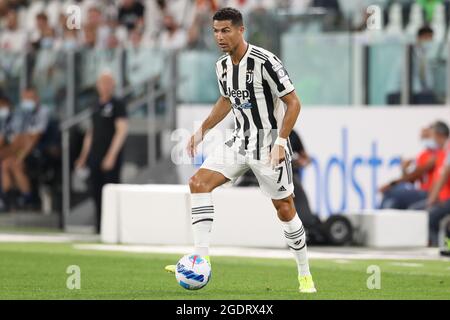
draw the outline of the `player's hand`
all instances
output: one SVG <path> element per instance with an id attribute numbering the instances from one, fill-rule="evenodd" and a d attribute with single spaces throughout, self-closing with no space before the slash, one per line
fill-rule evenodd
<path id="1" fill-rule="evenodd" d="M 191 159 L 192 158 L 193 158 L 196 154 L 198 143 L 199 145 L 202 140 L 201 141 L 201 136 L 197 133 L 193 135 L 192 135 L 189 140 L 186 149 L 187 153 Z"/>
<path id="2" fill-rule="evenodd" d="M 274 168 L 280 164 L 281 162 L 285 160 L 285 151 L 284 147 L 277 144 L 274 144 L 272 151 L 271 149 L 270 158 L 270 163 L 272 168 Z"/>

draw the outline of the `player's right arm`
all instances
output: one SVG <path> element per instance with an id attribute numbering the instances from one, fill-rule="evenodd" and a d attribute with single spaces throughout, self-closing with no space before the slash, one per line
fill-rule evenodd
<path id="1" fill-rule="evenodd" d="M 194 157 L 196 150 L 197 145 L 201 143 L 203 139 L 207 132 L 213 128 L 219 123 L 227 116 L 231 109 L 231 103 L 229 99 L 221 95 L 215 104 L 212 110 L 208 116 L 203 122 L 200 128 L 191 137 L 188 143 L 187 148 L 188 155 L 191 157 Z"/>

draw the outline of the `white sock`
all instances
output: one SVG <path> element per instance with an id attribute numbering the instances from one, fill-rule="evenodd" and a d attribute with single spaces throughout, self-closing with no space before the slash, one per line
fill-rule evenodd
<path id="1" fill-rule="evenodd" d="M 284 230 L 284 234 L 288 245 L 296 260 L 298 268 L 298 272 L 300 276 L 310 275 L 309 265 L 308 260 L 307 253 L 306 238 L 304 229 L 301 221 L 297 213 L 296 213 L 294 218 L 290 221 L 286 222 L 281 221 Z"/>
<path id="2" fill-rule="evenodd" d="M 192 228 L 194 239 L 194 253 L 203 256 L 208 256 L 209 254 L 210 236 L 213 222 L 214 214 L 214 206 L 213 206 L 211 193 L 191 193 L 191 214 Z"/>

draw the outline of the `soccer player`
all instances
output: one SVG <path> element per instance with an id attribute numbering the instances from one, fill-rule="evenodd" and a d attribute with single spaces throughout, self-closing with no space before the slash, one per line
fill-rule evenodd
<path id="1" fill-rule="evenodd" d="M 293 189 L 291 159 L 292 152 L 288 138 L 298 117 L 301 106 L 292 83 L 280 60 L 273 54 L 266 50 L 245 42 L 243 35 L 245 30 L 241 13 L 234 8 L 222 8 L 213 15 L 213 30 L 216 41 L 221 50 L 226 54 L 219 58 L 216 64 L 216 71 L 221 95 L 209 115 L 195 134 L 189 139 L 187 153 L 193 158 L 197 147 L 203 139 L 206 133 L 224 119 L 231 110 L 234 114 L 235 126 L 232 137 L 207 158 L 201 167 L 190 180 L 192 224 L 195 248 L 194 253 L 204 257 L 209 261 L 210 234 L 214 216 L 214 209 L 211 193 L 215 188 L 228 182 L 233 182 L 250 168 L 258 179 L 261 190 L 271 198 L 282 225 L 287 243 L 294 255 L 298 266 L 299 291 L 303 293 L 311 293 L 316 291 L 309 268 L 304 228 L 296 212 L 293 200 Z M 175 272 L 175 265 L 166 266 L 166 271 Z"/>

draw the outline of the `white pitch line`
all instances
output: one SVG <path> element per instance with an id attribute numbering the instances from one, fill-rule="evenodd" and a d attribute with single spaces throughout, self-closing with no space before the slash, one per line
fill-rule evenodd
<path id="1" fill-rule="evenodd" d="M 423 264 L 417 263 L 398 262 L 394 262 L 389 264 L 396 266 L 409 267 L 423 267 Z"/>
<path id="2" fill-rule="evenodd" d="M 351 247 L 344 253 L 339 253 L 342 249 L 335 252 L 324 252 L 313 248 L 308 248 L 308 256 L 312 259 L 328 259 L 340 261 L 357 260 L 370 260 L 374 259 L 393 260 L 435 260 L 440 259 L 437 252 L 434 256 L 421 253 L 415 254 L 411 253 L 407 255 L 391 254 L 382 254 L 378 252 L 372 252 L 369 250 L 363 253 L 362 249 L 353 252 Z M 140 253 L 178 254 L 182 255 L 190 253 L 193 247 L 189 246 L 157 246 L 147 245 L 143 246 L 135 245 L 88 244 L 75 244 L 73 248 L 81 250 L 88 250 L 111 251 Z M 231 247 L 213 247 L 210 250 L 212 256 L 232 256 L 241 257 L 264 258 L 287 259 L 293 259 L 292 254 L 288 249 L 241 248 Z"/>
<path id="3" fill-rule="evenodd" d="M 87 241 L 92 242 L 97 240 L 99 236 L 87 235 L 60 234 L 14 234 L 0 234 L 0 243 L 4 242 L 13 243 L 70 243 L 76 241 Z"/>

